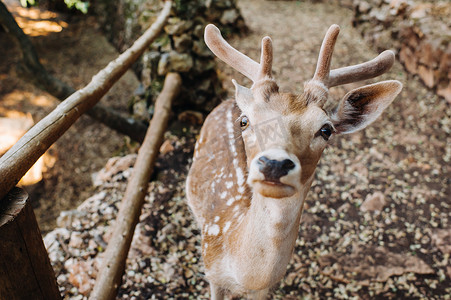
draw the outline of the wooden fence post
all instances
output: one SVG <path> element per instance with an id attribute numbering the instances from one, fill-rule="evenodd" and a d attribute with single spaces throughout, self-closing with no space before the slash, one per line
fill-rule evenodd
<path id="1" fill-rule="evenodd" d="M 172 102 L 180 91 L 181 83 L 181 78 L 179 74 L 175 73 L 168 73 L 165 80 L 162 92 L 157 98 L 155 105 L 155 113 L 138 154 L 131 177 L 129 180 L 114 226 L 110 229 L 112 233 L 92 292 L 89 298 L 91 300 L 110 300 L 115 299 L 125 268 L 126 260 L 130 247 L 137 222 L 138 223 L 145 197 L 147 193 L 148 185 L 159 150 L 163 141 L 163 136 L 166 129 L 170 114 Z"/>
<path id="2" fill-rule="evenodd" d="M 25 191 L 19 188 L 14 188 L 8 193 L 0 203 L 0 299 L 6 299 L 10 300 L 21 299 L 61 299 L 54 272 L 49 259 L 28 195 Z"/>

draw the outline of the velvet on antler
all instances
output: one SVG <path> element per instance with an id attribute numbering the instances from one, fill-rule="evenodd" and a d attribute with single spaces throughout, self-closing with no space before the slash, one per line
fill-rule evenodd
<path id="1" fill-rule="evenodd" d="M 235 69 L 253 81 L 254 85 L 258 82 L 267 79 L 272 79 L 272 64 L 273 56 L 272 41 L 270 37 L 264 37 L 262 40 L 262 50 L 260 63 L 255 62 L 255 61 L 232 47 L 222 36 L 219 30 L 216 26 L 210 24 L 205 27 L 205 42 L 210 49 L 216 56 Z"/>
<path id="2" fill-rule="evenodd" d="M 333 24 L 328 30 L 322 43 L 317 64 L 315 73 L 312 79 L 306 82 L 304 86 L 304 92 L 313 96 L 309 99 L 316 101 L 321 107 L 327 101 L 328 93 L 328 89 L 335 86 L 364 80 L 376 77 L 388 71 L 394 63 L 395 56 L 393 52 L 389 50 L 384 51 L 374 59 L 367 62 L 356 65 L 344 67 L 330 71 L 331 60 L 334 48 L 340 29 L 339 25 Z"/>

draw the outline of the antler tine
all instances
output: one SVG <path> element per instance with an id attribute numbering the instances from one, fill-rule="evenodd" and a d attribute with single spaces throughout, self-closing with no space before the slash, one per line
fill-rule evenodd
<path id="1" fill-rule="evenodd" d="M 254 83 L 268 75 L 271 77 L 272 59 L 272 43 L 270 37 L 265 37 L 262 41 L 261 65 L 252 59 L 232 47 L 222 36 L 219 29 L 212 24 L 206 25 L 204 37 L 205 42 L 209 48 L 216 56 L 235 69 L 253 81 Z"/>
<path id="2" fill-rule="evenodd" d="M 332 56 L 334 48 L 340 29 L 339 25 L 333 24 L 328 30 L 323 40 L 320 51 L 317 64 L 316 70 L 313 79 L 314 81 L 318 81 L 322 83 L 326 84 L 329 78 L 330 66 Z"/>
<path id="3" fill-rule="evenodd" d="M 349 83 L 368 79 L 376 77 L 388 71 L 392 66 L 395 60 L 395 54 L 390 50 L 386 50 L 380 54 L 375 58 L 367 62 L 352 66 L 350 66 L 332 70 L 329 75 L 329 78 L 327 82 L 327 86 L 331 87 Z"/>
<path id="4" fill-rule="evenodd" d="M 262 46 L 260 64 L 260 70 L 258 76 L 258 80 L 264 79 L 266 77 L 272 78 L 272 70 L 273 52 L 272 41 L 270 37 L 267 36 L 262 39 Z"/>

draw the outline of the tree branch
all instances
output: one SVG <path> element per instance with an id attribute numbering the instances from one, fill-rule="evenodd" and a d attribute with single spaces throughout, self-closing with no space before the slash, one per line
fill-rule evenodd
<path id="1" fill-rule="evenodd" d="M 108 91 L 112 86 L 142 54 L 158 35 L 161 31 L 170 13 L 172 1 L 166 1 L 163 10 L 151 27 L 128 49 L 94 76 L 89 84 L 82 89 L 74 93 L 65 100 L 50 113 L 29 130 L 17 143 L 0 158 L 0 200 L 16 185 L 19 180 L 46 150 L 84 113 L 95 105 Z"/>
<path id="2" fill-rule="evenodd" d="M 22 53 L 23 62 L 18 66 L 18 70 L 21 75 L 25 77 L 35 85 L 49 93 L 61 101 L 62 101 L 77 91 L 70 86 L 51 75 L 40 62 L 35 49 L 29 38 L 18 25 L 4 3 L 0 1 L 0 22 L 8 33 L 15 37 L 19 43 Z M 96 120 L 121 133 L 127 135 L 137 142 L 142 142 L 144 138 L 147 129 L 147 125 L 132 118 L 125 118 L 115 111 L 99 104 L 97 104 L 86 113 Z"/>

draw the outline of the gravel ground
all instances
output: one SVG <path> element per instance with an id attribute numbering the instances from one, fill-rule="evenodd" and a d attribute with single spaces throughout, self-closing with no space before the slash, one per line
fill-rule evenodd
<path id="1" fill-rule="evenodd" d="M 377 122 L 363 132 L 335 139 L 321 159 L 302 220 L 294 254 L 284 280 L 271 292 L 274 299 L 451 299 L 451 211 L 450 206 L 451 112 L 449 104 L 424 88 L 417 79 L 406 74 L 398 63 L 382 79 L 397 79 L 404 83 L 404 90 Z M 175 122 L 167 135 L 140 222 L 137 227 L 118 299 L 203 299 L 209 297 L 208 284 L 204 279 L 200 251 L 200 235 L 185 202 L 184 184 L 198 128 Z M 274 72 L 282 90 L 301 91 L 303 81 L 312 76 L 322 37 L 330 24 L 338 23 L 342 30 L 337 43 L 332 68 L 367 61 L 376 56 L 351 26 L 352 12 L 337 6 L 312 3 L 246 0 L 239 3 L 251 32 L 247 37 L 233 39 L 230 43 L 253 58 L 259 57 L 260 39 L 269 34 L 274 42 Z M 76 210 L 62 214 L 57 223 L 60 227 L 46 236 L 45 241 L 65 299 L 83 299 L 92 288 L 98 264 L 108 240 L 107 230 L 113 221 L 134 161 L 132 156 L 114 158 L 96 175 L 97 193 L 86 201 Z M 225 80 L 225 85 L 231 89 L 230 78 L 235 77 L 241 84 L 249 82 L 222 64 L 220 74 Z M 347 91 L 362 84 L 351 84 L 330 91 L 335 101 Z"/>

